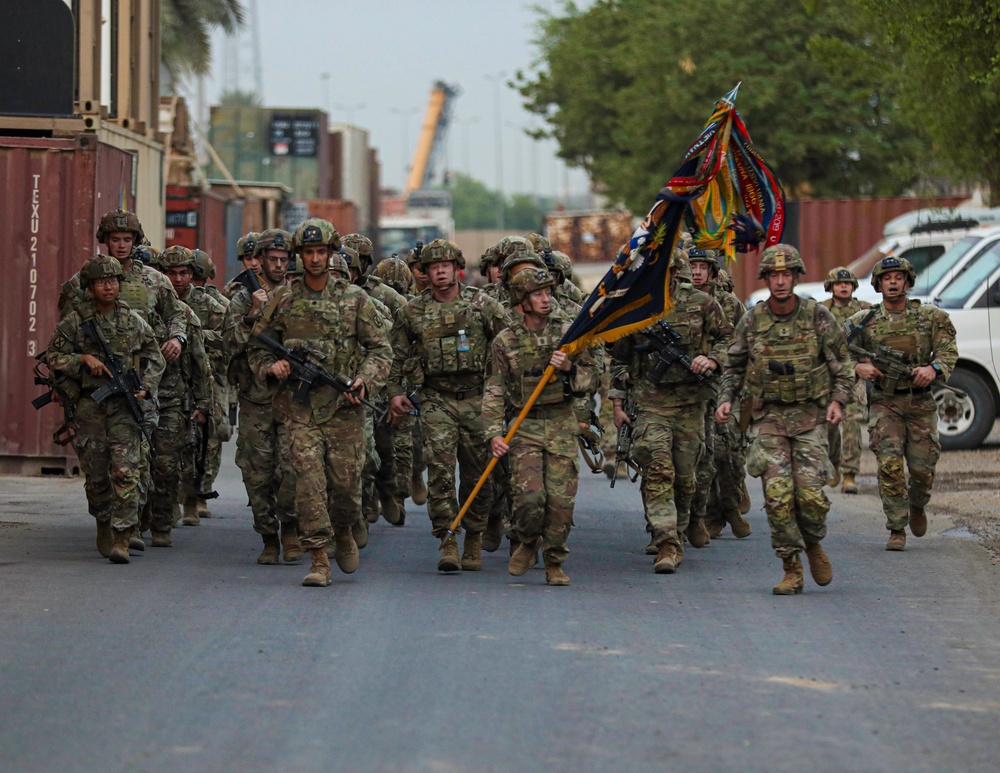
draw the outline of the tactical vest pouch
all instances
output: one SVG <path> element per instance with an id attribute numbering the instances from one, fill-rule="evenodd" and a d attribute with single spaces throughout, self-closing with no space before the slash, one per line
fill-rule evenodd
<path id="1" fill-rule="evenodd" d="M 565 379 L 558 376 L 545 385 L 535 405 L 552 405 L 566 402 L 571 398 L 566 394 Z M 521 380 L 521 406 L 525 403 L 537 386 L 544 372 L 538 368 L 523 372 Z"/>
<path id="2" fill-rule="evenodd" d="M 480 337 L 466 334 L 470 342 L 469 351 L 458 351 L 459 338 L 456 329 L 453 334 L 425 341 L 425 348 L 427 363 L 427 373 L 436 374 L 482 373 L 485 364 L 483 356 L 483 346 L 475 339 Z"/>

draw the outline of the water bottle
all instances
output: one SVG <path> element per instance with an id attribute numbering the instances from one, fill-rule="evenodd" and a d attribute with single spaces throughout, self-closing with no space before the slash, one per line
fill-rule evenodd
<path id="1" fill-rule="evenodd" d="M 457 352 L 469 352 L 471 347 L 464 329 L 460 329 L 458 332 Z"/>

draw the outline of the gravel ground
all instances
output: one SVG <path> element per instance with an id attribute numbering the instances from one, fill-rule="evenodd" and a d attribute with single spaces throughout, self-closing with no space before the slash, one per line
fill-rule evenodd
<path id="1" fill-rule="evenodd" d="M 1000 450 L 1000 422 L 982 447 L 973 451 L 945 451 L 938 462 L 934 487 L 928 511 L 951 518 L 956 527 L 955 536 L 970 535 L 980 540 L 989 553 L 994 564 L 1000 564 Z M 874 454 L 864 451 L 861 460 L 860 494 L 877 496 L 876 464 Z"/>

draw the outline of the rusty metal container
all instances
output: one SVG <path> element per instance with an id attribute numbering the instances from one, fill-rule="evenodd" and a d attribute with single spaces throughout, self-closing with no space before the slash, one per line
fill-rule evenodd
<path id="1" fill-rule="evenodd" d="M 308 208 L 309 217 L 322 218 L 332 223 L 341 234 L 353 233 L 358 232 L 358 209 L 354 202 L 344 200 L 324 199 L 315 199 L 303 202 L 293 202 L 303 204 Z"/>
<path id="2" fill-rule="evenodd" d="M 626 210 L 604 212 L 550 213 L 546 218 L 547 236 L 554 250 L 566 253 L 575 262 L 608 262 L 613 261 L 621 245 L 630 239 L 634 230 L 631 213 Z"/>
<path id="3" fill-rule="evenodd" d="M 79 472 L 73 449 L 52 443 L 52 434 L 62 422 L 61 410 L 53 404 L 35 412 L 29 402 L 45 390 L 33 383 L 32 372 L 37 354 L 45 350 L 58 319 L 57 302 L 61 286 L 98 248 L 95 239 L 96 225 L 102 213 L 119 206 L 135 208 L 132 154 L 99 142 L 94 135 L 83 134 L 71 139 L 0 137 L 0 224 L 4 224 L 7 276 L 4 300 L 0 307 L 0 378 L 6 387 L 0 394 L 0 473 L 29 474 Z"/>

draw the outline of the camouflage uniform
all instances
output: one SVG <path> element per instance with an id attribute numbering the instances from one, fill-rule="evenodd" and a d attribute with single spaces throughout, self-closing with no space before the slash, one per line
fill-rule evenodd
<path id="1" fill-rule="evenodd" d="M 867 403 L 865 381 L 856 378 L 853 393 L 853 402 L 844 408 L 844 421 L 838 426 L 829 425 L 829 443 L 831 462 L 842 474 L 855 476 L 859 473 L 862 441 L 861 428 L 865 418 Z M 852 298 L 844 305 L 838 304 L 831 298 L 821 302 L 824 307 L 831 311 L 838 324 L 843 327 L 847 320 L 860 311 L 871 307 L 868 302 Z"/>
<path id="2" fill-rule="evenodd" d="M 912 508 L 923 509 L 929 501 L 937 462 L 941 449 L 937 425 L 937 409 L 931 387 L 915 388 L 910 378 L 894 380 L 880 378 L 875 381 L 870 400 L 868 425 L 871 448 L 877 457 L 879 490 L 888 531 L 902 531 L 910 524 Z M 948 379 L 958 359 L 955 329 L 947 313 L 933 305 L 925 305 L 916 300 L 908 300 L 905 312 L 888 312 L 879 305 L 875 314 L 861 329 L 854 342 L 868 351 L 879 345 L 885 345 L 912 356 L 915 363 L 936 366 L 942 380 Z M 860 310 L 849 319 L 852 326 L 859 326 L 870 312 Z M 909 475 L 909 483 L 904 468 L 904 458 Z"/>
<path id="3" fill-rule="evenodd" d="M 810 544 L 817 544 L 826 536 L 826 514 L 831 506 L 822 488 L 830 473 L 825 423 L 827 406 L 833 400 L 843 405 L 850 403 L 853 387 L 852 364 L 846 353 L 845 335 L 831 314 L 815 301 L 798 298 L 794 312 L 781 318 L 772 312 L 767 301 L 758 304 L 741 319 L 728 350 L 720 403 L 731 402 L 745 388 L 751 400 L 751 444 L 747 458 L 747 472 L 754 477 L 762 477 L 772 545 L 780 559 L 793 559 Z M 794 375 L 778 375 L 768 368 L 769 360 L 794 365 Z"/>
<path id="4" fill-rule="evenodd" d="M 457 454 L 460 473 L 460 497 L 465 501 L 488 462 L 484 420 L 481 413 L 484 371 L 490 341 L 505 327 L 503 309 L 495 301 L 476 289 L 459 284 L 459 294 L 447 304 L 437 301 L 430 289 L 410 300 L 397 314 L 392 332 L 393 364 L 388 387 L 391 396 L 405 394 L 406 384 L 421 385 L 421 416 L 424 456 L 428 471 L 428 510 L 434 536 L 442 537 L 459 511 L 455 490 L 455 463 Z M 484 532 L 493 489 L 488 480 L 465 517 L 464 525 L 469 533 L 478 534 Z M 469 352 L 459 352 L 459 330 L 464 330 L 469 346 Z"/>
<path id="5" fill-rule="evenodd" d="M 562 565 L 568 554 L 566 542 L 571 527 L 579 469 L 577 438 L 579 430 L 572 402 L 572 396 L 588 395 L 597 388 L 600 374 L 590 354 L 585 352 L 577 357 L 571 374 L 559 373 L 546 387 L 521 424 L 510 445 L 513 488 L 514 536 L 520 543 L 532 543 L 541 537 L 545 565 Z M 557 312 L 548 317 L 545 328 L 538 332 L 529 331 L 522 321 L 516 321 L 493 340 L 482 409 L 487 424 L 486 437 L 503 436 L 504 405 L 509 403 L 515 414 L 519 414 L 572 321 Z"/>
<path id="6" fill-rule="evenodd" d="M 122 397 L 113 395 L 98 405 L 91 397 L 92 392 L 106 383 L 106 376 L 94 376 L 81 363 L 81 356 L 88 353 L 103 360 L 99 346 L 84 335 L 81 326 L 86 319 L 94 319 L 111 351 L 120 357 L 125 368 L 139 364 L 140 377 L 149 397 L 139 403 L 145 412 L 152 413 L 165 362 L 151 328 L 124 303 L 118 302 L 112 311 L 102 315 L 92 301 L 78 303 L 57 326 L 48 347 L 48 364 L 52 371 L 65 377 L 63 384 L 68 399 L 75 404 L 75 444 L 86 480 L 85 487 L 90 512 L 98 522 L 110 522 L 115 531 L 130 530 L 137 525 L 140 502 L 141 460 L 148 450 L 137 425 Z"/>
<path id="7" fill-rule="evenodd" d="M 314 551 L 328 546 L 335 530 L 348 530 L 361 518 L 361 471 L 365 456 L 364 407 L 351 405 L 341 393 L 326 385 L 313 386 L 304 404 L 291 399 L 296 383 L 294 372 L 273 401 L 289 430 L 291 463 L 296 472 L 295 505 L 302 548 Z M 295 279 L 278 302 L 264 331 L 290 348 L 305 346 L 326 356 L 322 366 L 332 372 L 363 380 L 369 393 L 377 393 L 387 375 L 391 357 L 386 324 L 365 292 L 343 280 L 330 277 L 324 290 L 314 291 L 302 280 Z M 266 372 L 279 358 L 272 350 L 252 346 L 249 352 L 249 366 L 261 384 L 274 380 Z"/>
<path id="8" fill-rule="evenodd" d="M 640 332 L 619 340 L 612 350 L 612 384 L 608 396 L 613 400 L 624 400 L 629 386 L 635 391 L 638 413 L 634 425 L 632 457 L 642 471 L 641 490 L 648 530 L 658 551 L 657 564 L 671 552 L 679 558 L 682 553 L 682 537 L 688 526 L 691 504 L 696 488 L 696 471 L 699 458 L 705 451 L 705 414 L 712 391 L 711 383 L 703 383 L 680 363 L 671 364 L 655 382 L 651 371 L 656 361 L 652 352 L 637 351 L 652 341 Z M 686 279 L 675 280 L 672 290 L 673 307 L 664 319 L 680 336 L 678 344 L 692 360 L 703 355 L 721 363 L 732 330 L 718 303 L 707 294 L 693 289 L 688 272 Z"/>

